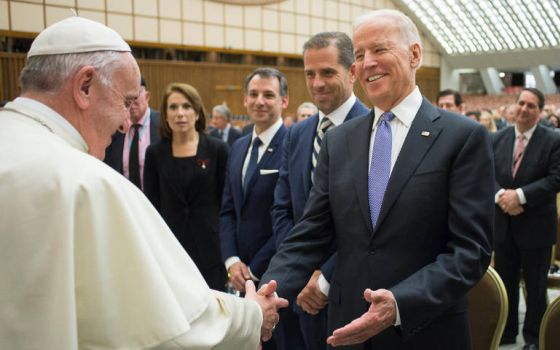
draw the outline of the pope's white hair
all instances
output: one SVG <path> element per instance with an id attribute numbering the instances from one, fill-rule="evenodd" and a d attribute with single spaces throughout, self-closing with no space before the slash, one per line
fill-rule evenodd
<path id="1" fill-rule="evenodd" d="M 22 92 L 33 91 L 44 93 L 53 93 L 58 91 L 63 86 L 66 79 L 76 72 L 81 68 L 85 66 L 91 66 L 95 68 L 102 83 L 108 87 L 111 83 L 111 78 L 114 70 L 124 64 L 123 55 L 128 53 L 113 51 L 95 51 L 97 52 L 31 56 L 27 61 L 19 77 Z"/>

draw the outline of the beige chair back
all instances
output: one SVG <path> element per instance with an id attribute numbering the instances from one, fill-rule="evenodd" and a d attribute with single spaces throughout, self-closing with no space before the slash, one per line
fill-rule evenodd
<path id="1" fill-rule="evenodd" d="M 508 308 L 508 300 L 505 287 L 501 279 L 495 270 L 490 266 L 482 279 L 468 292 L 469 308 L 469 322 L 472 346 L 472 350 L 497 350 L 506 323 Z"/>
<path id="2" fill-rule="evenodd" d="M 560 349 L 560 297 L 558 297 L 548 306 L 546 311 L 543 317 L 540 328 L 539 341 L 539 348 L 542 350 L 556 350 Z"/>

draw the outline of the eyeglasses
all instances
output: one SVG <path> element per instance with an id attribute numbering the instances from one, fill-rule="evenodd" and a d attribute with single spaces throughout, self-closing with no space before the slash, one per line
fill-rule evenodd
<path id="1" fill-rule="evenodd" d="M 138 97 L 138 95 L 136 96 L 125 96 L 115 88 L 113 87 L 111 83 L 107 85 L 104 85 L 108 87 L 123 101 L 123 104 L 126 110 L 130 110 L 131 107 L 134 102 Z"/>

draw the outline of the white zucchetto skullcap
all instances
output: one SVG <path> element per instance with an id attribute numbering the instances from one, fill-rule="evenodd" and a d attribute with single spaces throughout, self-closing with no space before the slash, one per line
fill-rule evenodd
<path id="1" fill-rule="evenodd" d="M 101 51 L 115 51 L 130 52 L 131 50 L 129 46 L 116 31 L 100 23 L 81 17 L 76 16 L 67 18 L 52 25 L 46 28 L 35 38 L 27 55 L 28 58 L 33 56 L 78 53 Z"/>

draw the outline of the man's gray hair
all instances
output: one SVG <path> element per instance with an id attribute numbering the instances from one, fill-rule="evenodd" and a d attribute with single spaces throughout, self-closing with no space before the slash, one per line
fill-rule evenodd
<path id="1" fill-rule="evenodd" d="M 22 92 L 33 91 L 46 93 L 55 92 L 62 88 L 66 79 L 81 68 L 85 66 L 92 66 L 97 70 L 100 80 L 104 85 L 109 86 L 111 77 L 115 69 L 122 65 L 123 52 L 109 51 L 98 51 L 94 52 L 35 56 L 29 58 L 19 77 Z"/>
<path id="2" fill-rule="evenodd" d="M 297 113 L 298 115 L 300 114 L 302 109 L 307 108 L 311 109 L 315 112 L 312 113 L 314 114 L 318 112 L 318 109 L 316 105 L 311 102 L 303 102 L 303 103 L 299 105 L 297 109 Z"/>
<path id="3" fill-rule="evenodd" d="M 396 21 L 401 33 L 401 36 L 407 46 L 409 46 L 418 43 L 422 49 L 421 39 L 417 28 L 413 21 L 410 18 L 400 11 L 388 9 L 382 9 L 369 12 L 355 19 L 353 25 L 353 32 L 355 32 L 358 27 L 368 21 L 374 21 L 377 17 L 391 18 Z"/>
<path id="4" fill-rule="evenodd" d="M 217 105 L 213 107 L 213 111 L 217 112 L 221 114 L 227 118 L 228 123 L 231 122 L 232 114 L 229 108 L 225 105 L 221 104 L 222 105 Z"/>
<path id="5" fill-rule="evenodd" d="M 303 46 L 303 52 L 309 49 L 320 49 L 332 46 L 336 47 L 338 51 L 338 63 L 349 70 L 354 62 L 354 57 L 352 41 L 348 35 L 342 32 L 324 32 L 313 35 Z"/>

